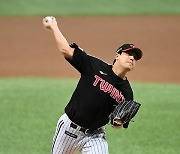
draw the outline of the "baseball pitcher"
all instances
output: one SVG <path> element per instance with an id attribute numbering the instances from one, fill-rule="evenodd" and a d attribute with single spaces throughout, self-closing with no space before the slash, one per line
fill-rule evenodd
<path id="1" fill-rule="evenodd" d="M 108 154 L 108 145 L 105 136 L 105 125 L 110 122 L 114 128 L 127 128 L 131 120 L 135 115 L 140 107 L 140 103 L 133 101 L 133 91 L 126 76 L 127 73 L 133 70 L 137 62 L 142 58 L 142 51 L 133 44 L 124 44 L 119 47 L 116 52 L 113 64 L 111 65 L 99 59 L 88 54 L 75 43 L 69 44 L 68 42 L 59 29 L 56 18 L 51 16 L 43 19 L 43 23 L 44 27 L 51 30 L 55 38 L 59 52 L 64 56 L 65 60 L 77 70 L 80 74 L 80 78 L 76 88 L 70 100 L 65 108 L 65 112 L 58 121 L 52 145 L 52 154 L 73 154 L 77 151 L 79 151 L 83 154 Z"/>

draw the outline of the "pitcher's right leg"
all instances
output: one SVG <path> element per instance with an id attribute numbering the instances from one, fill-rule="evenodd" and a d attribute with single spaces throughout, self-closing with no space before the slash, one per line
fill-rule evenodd
<path id="1" fill-rule="evenodd" d="M 61 116 L 57 124 L 56 131 L 53 139 L 52 150 L 52 154 L 72 154 L 74 153 L 76 149 L 75 150 L 77 140 L 76 130 L 72 129 L 70 126 L 71 121 L 69 119 L 66 114 L 65 114 Z"/>

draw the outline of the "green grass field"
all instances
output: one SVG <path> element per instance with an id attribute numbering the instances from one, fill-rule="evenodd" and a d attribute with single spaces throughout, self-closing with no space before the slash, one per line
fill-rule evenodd
<path id="1" fill-rule="evenodd" d="M 141 14 L 148 15 L 157 15 L 161 14 L 165 15 L 172 14 L 180 14 L 180 1 L 178 0 L 27 0 L 0 0 L 0 16 L 31 16 L 58 15 L 66 15 L 70 16 L 81 15 L 116 15 L 137 15 Z"/>
<path id="2" fill-rule="evenodd" d="M 23 78 L 5 78 L 0 80 L 0 131 L 0 154 L 45 154 L 50 152 L 51 142 L 55 129 L 56 123 L 59 117 L 63 112 L 65 106 L 70 98 L 72 93 L 76 86 L 77 80 L 75 79 L 70 80 L 60 79 Z M 166 84 L 136 83 L 132 83 L 132 86 L 135 92 L 135 99 L 141 102 L 142 106 L 139 112 L 135 118 L 135 122 L 130 125 L 128 129 L 114 129 L 109 125 L 107 125 L 107 138 L 109 145 L 110 154 L 121 154 L 119 153 L 128 154 L 175 154 L 180 153 L 179 145 L 180 141 L 179 128 L 180 124 L 179 120 L 180 114 L 179 110 L 180 106 L 180 94 L 179 96 L 180 89 L 180 85 Z"/>

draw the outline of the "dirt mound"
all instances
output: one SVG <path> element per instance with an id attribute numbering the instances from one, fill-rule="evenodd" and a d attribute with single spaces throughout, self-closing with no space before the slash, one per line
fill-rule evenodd
<path id="1" fill-rule="evenodd" d="M 117 16 L 115 17 L 67 17 L 57 18 L 60 27 L 63 33 L 69 42 L 75 42 L 88 53 L 106 61 L 112 63 L 116 49 L 123 43 L 133 43 L 142 49 L 144 53 L 143 59 L 138 63 L 136 69 L 128 75 L 128 79 L 135 81 L 166 82 L 174 82 L 179 83 L 180 81 L 179 65 L 180 49 L 179 43 L 180 25 L 180 16 L 121 16 Z M 74 70 L 64 59 L 58 52 L 52 33 L 44 29 L 42 25 L 42 18 L 0 18 L 0 48 L 1 46 L 0 55 L 0 77 L 21 76 L 60 77 L 79 77 L 79 73 Z"/>

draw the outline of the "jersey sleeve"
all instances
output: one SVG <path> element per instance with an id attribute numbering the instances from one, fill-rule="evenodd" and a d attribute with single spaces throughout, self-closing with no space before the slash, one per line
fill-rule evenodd
<path id="1" fill-rule="evenodd" d="M 69 45 L 71 46 L 70 47 L 74 48 L 75 49 L 73 55 L 72 59 L 65 58 L 72 66 L 82 74 L 84 73 L 84 74 L 88 71 L 88 67 L 90 64 L 89 60 L 89 56 L 80 48 L 79 48 L 77 44 L 73 43 Z"/>

